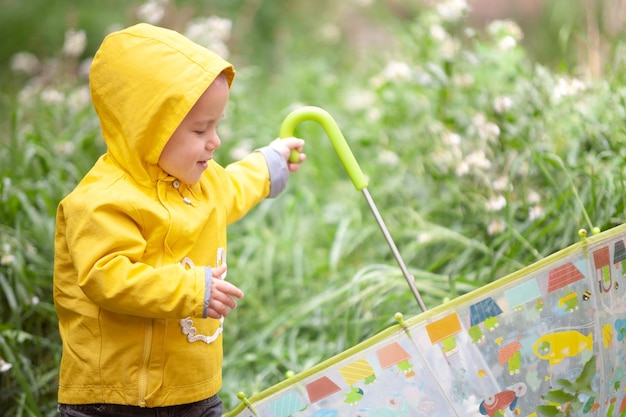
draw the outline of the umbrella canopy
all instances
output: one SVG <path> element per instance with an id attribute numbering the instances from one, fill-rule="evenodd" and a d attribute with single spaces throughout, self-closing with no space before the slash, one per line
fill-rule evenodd
<path id="1" fill-rule="evenodd" d="M 296 124 L 307 119 L 316 120 L 324 126 L 355 188 L 362 191 L 423 313 L 405 321 L 399 315 L 397 324 L 352 348 L 279 384 L 249 398 L 241 394 L 242 403 L 226 417 L 320 417 L 489 416 L 561 417 L 572 416 L 626 416 L 626 287 L 620 288 L 626 281 L 626 224 L 600 233 L 579 242 L 519 271 L 431 310 L 427 310 L 367 190 L 367 182 L 334 120 L 323 109 L 308 107 L 293 112 L 284 120 L 280 137 L 291 137 Z"/>
<path id="2" fill-rule="evenodd" d="M 473 292 L 395 325 L 354 347 L 257 395 L 247 398 L 227 416 L 239 417 L 428 416 L 618 416 L 626 414 L 626 289 L 619 288 L 626 280 L 622 265 L 626 232 L 626 224 L 581 241 L 551 256 Z"/>

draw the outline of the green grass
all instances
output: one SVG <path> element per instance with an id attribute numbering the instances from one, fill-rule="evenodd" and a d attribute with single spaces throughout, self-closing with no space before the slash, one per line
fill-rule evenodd
<path id="1" fill-rule="evenodd" d="M 574 73 L 559 73 L 533 62 L 524 48 L 499 49 L 499 38 L 483 33 L 467 37 L 464 21 L 444 22 L 434 13 L 419 13 L 414 20 L 401 22 L 376 12 L 396 45 L 381 55 L 378 50 L 352 55 L 344 45 L 316 41 L 315 54 L 306 49 L 306 38 L 294 36 L 297 20 L 267 36 L 284 46 L 270 66 L 249 64 L 253 59 L 240 48 L 234 59 L 242 62 L 222 131 L 223 146 L 217 159 L 226 164 L 243 141 L 256 148 L 277 136 L 281 121 L 297 103 L 321 106 L 334 116 L 368 179 L 368 188 L 429 308 L 497 279 L 577 241 L 579 229 L 609 228 L 625 221 L 624 165 L 626 137 L 623 125 L 626 97 L 622 82 L 626 74 L 616 57 L 604 79 L 584 82 L 585 89 L 575 90 Z M 282 380 L 288 371 L 299 372 L 367 338 L 393 323 L 396 311 L 410 316 L 420 311 L 361 193 L 353 187 L 322 128 L 308 121 L 297 128 L 297 135 L 307 139 L 308 161 L 291 180 L 287 192 L 275 200 L 265 202 L 229 230 L 229 276 L 247 295 L 225 322 L 225 359 L 223 396 L 228 410 L 237 404 L 237 391 L 250 395 Z M 2 98 L 10 107 L 0 138 L 0 358 L 13 366 L 0 374 L 0 399 L 5 415 L 55 415 L 57 369 L 61 352 L 51 288 L 53 253 L 54 213 L 59 200 L 71 189 L 104 150 L 96 116 L 90 107 L 76 107 L 70 97 L 79 97 L 86 81 L 66 75 L 48 84 L 66 95 L 60 103 L 46 103 L 38 91 L 29 99 L 15 99 L 24 83 Z M 437 23 L 461 46 L 450 54 L 430 28 Z M 239 18 L 248 12 L 240 1 L 228 11 Z M 270 27 L 272 10 L 263 9 L 258 16 Z M 396 78 L 384 78 L 395 67 Z M 493 103 L 510 103 L 504 109 Z"/>

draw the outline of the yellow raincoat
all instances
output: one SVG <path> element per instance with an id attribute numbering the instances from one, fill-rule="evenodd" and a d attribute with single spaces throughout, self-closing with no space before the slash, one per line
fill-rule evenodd
<path id="1" fill-rule="evenodd" d="M 226 249 L 226 226 L 239 219 L 264 198 L 275 196 L 285 188 L 288 172 L 286 163 L 276 150 L 266 148 L 224 168 L 212 160 L 199 182 L 190 186 L 180 183 L 157 166 L 158 158 L 167 141 L 195 102 L 218 75 L 224 71 L 231 84 L 235 73 L 229 63 L 175 32 L 145 24 L 140 24 L 106 37 L 95 57 L 90 72 L 90 85 L 93 104 L 98 114 L 107 150 L 76 188 L 58 206 L 55 242 L 54 294 L 63 346 L 58 401 L 67 404 L 106 403 L 154 407 L 190 403 L 213 396 L 221 389 L 222 345 L 220 321 L 204 318 L 210 294 L 211 269 Z"/>

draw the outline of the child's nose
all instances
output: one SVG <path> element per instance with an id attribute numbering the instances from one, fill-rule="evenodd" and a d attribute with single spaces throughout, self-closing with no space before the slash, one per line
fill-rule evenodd
<path id="1" fill-rule="evenodd" d="M 214 134 L 210 136 L 205 145 L 206 149 L 213 151 L 219 148 L 221 144 L 221 141 L 217 133 L 214 133 Z"/>

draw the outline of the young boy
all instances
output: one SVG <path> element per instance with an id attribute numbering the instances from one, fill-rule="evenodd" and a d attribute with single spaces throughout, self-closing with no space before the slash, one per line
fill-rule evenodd
<path id="1" fill-rule="evenodd" d="M 154 416 L 158 415 L 221 416 L 223 406 L 218 396 L 222 380 L 222 322 L 243 295 L 241 290 L 222 278 L 226 275 L 226 226 L 238 220 L 264 198 L 277 196 L 285 187 L 289 173 L 297 171 L 300 164 L 287 161 L 292 150 L 302 151 L 304 141 L 294 138 L 278 140 L 224 169 L 212 159 L 221 142 L 215 130 L 224 113 L 235 72 L 231 64 L 175 32 L 143 23 L 107 36 L 96 54 L 89 74 L 93 105 L 98 113 L 107 151 L 72 192 L 58 206 L 55 242 L 54 295 L 63 344 L 58 401 L 61 416 Z"/>

